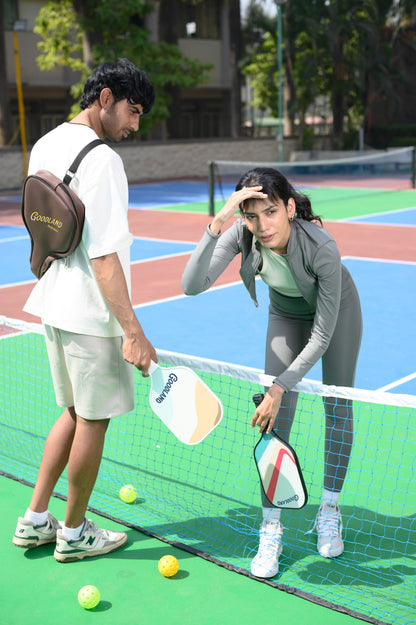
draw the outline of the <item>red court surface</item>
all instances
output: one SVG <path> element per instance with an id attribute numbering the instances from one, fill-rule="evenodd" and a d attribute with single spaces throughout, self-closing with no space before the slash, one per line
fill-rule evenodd
<path id="1" fill-rule="evenodd" d="M 338 245 L 342 256 L 353 256 L 391 260 L 416 262 L 416 228 L 376 224 L 333 222 L 325 222 L 324 226 L 332 234 Z M 153 238 L 172 241 L 183 241 L 198 242 L 211 219 L 208 215 L 138 209 L 129 211 L 130 230 L 135 237 Z M 188 259 L 188 254 L 163 259 L 144 261 L 132 265 L 132 301 L 135 306 L 158 300 L 182 295 L 180 282 L 183 270 Z M 23 306 L 36 280 L 32 282 L 8 287 L 4 285 L 0 290 L 0 312 L 6 316 L 31 321 L 40 321 L 22 311 Z M 22 225 L 19 203 L 9 201 L 0 211 L 0 224 Z M 237 257 L 225 273 L 217 280 L 217 285 L 222 285 L 239 280 L 239 263 Z"/>

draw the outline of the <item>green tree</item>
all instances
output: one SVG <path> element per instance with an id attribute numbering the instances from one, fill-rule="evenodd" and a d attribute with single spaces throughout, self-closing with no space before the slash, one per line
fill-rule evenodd
<path id="1" fill-rule="evenodd" d="M 264 40 L 260 50 L 254 54 L 250 60 L 243 68 L 243 74 L 250 78 L 253 95 L 251 105 L 262 111 L 270 110 L 273 115 L 277 116 L 277 86 L 278 82 L 277 55 L 277 50 L 275 37 L 268 31 L 264 36 Z"/>
<path id="2" fill-rule="evenodd" d="M 357 129 L 368 116 L 371 109 L 371 98 L 383 99 L 393 106 L 400 107 L 400 97 L 397 93 L 397 86 L 403 83 L 405 77 L 395 63 L 393 51 L 398 39 L 402 39 L 403 45 L 414 45 L 409 39 L 409 33 L 403 31 L 403 25 L 409 26 L 414 20 L 414 2 L 410 0 L 287 0 L 283 6 L 283 53 L 285 76 L 287 113 L 293 130 L 295 118 L 299 119 L 302 136 L 308 134 L 305 119 L 306 112 L 318 96 L 330 97 L 332 117 L 332 145 L 336 150 L 345 147 L 345 131 L 353 128 L 358 139 Z M 251 18 L 256 18 L 254 31 L 262 33 L 262 42 L 249 40 L 251 54 L 242 71 L 251 77 L 255 104 L 261 108 L 269 108 L 277 114 L 277 62 L 275 26 L 266 23 L 259 15 L 260 5 L 253 0 Z"/>
<path id="3" fill-rule="evenodd" d="M 262 111 L 270 110 L 272 114 L 277 116 L 277 83 L 276 46 L 273 33 L 276 28 L 276 20 L 267 14 L 262 3 L 255 0 L 249 0 L 242 23 L 242 58 L 240 62 L 241 74 L 247 78 L 250 84 L 250 92 L 254 96 L 248 104 L 252 126 L 254 129 L 254 109 L 256 108 Z"/>
<path id="4" fill-rule="evenodd" d="M 286 114 L 291 134 L 295 132 L 295 118 L 299 119 L 301 137 L 307 134 L 305 119 L 306 112 L 318 95 L 324 94 L 328 87 L 328 77 L 324 80 L 326 74 L 325 65 L 328 56 L 319 44 L 320 32 L 318 19 L 314 15 L 315 11 L 314 4 L 307 0 L 290 0 L 284 5 L 283 24 L 283 59 L 286 100 Z M 246 54 L 243 74 L 250 78 L 254 94 L 252 105 L 262 110 L 270 109 L 274 116 L 278 116 L 277 87 L 278 83 L 276 18 L 268 18 L 262 13 L 263 9 L 254 1 L 249 8 L 245 30 Z"/>
<path id="5" fill-rule="evenodd" d="M 288 97 L 287 107 L 293 133 L 295 116 L 299 118 L 300 134 L 303 148 L 310 148 L 306 140 L 314 131 L 306 124 L 306 114 L 308 110 L 316 101 L 319 96 L 327 96 L 330 89 L 330 59 L 329 50 L 322 40 L 321 16 L 323 11 L 323 0 L 288 0 L 285 6 L 283 31 L 284 37 L 284 56 Z"/>
<path id="6" fill-rule="evenodd" d="M 70 91 L 75 100 L 79 100 L 85 79 L 92 67 L 100 63 L 122 57 L 128 57 L 145 71 L 155 86 L 157 96 L 155 104 L 150 114 L 145 116 L 141 128 L 141 134 L 146 135 L 157 124 L 167 119 L 170 114 L 171 97 L 168 88 L 173 85 L 184 88 L 190 88 L 203 83 L 207 80 L 212 65 L 186 58 L 177 46 L 162 41 L 158 42 L 151 41 L 150 32 L 145 26 L 145 16 L 154 9 L 153 2 L 142 2 L 135 0 L 50 0 L 41 10 L 37 18 L 35 30 L 43 39 L 39 44 L 40 55 L 38 62 L 41 69 L 49 70 L 58 65 L 68 66 L 73 70 L 80 73 L 80 80 Z M 72 116 L 78 111 L 77 104 L 72 107 Z"/>

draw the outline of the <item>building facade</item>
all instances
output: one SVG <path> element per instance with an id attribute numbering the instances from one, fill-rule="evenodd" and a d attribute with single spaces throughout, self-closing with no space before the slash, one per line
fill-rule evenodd
<path id="1" fill-rule="evenodd" d="M 146 17 L 146 26 L 152 33 L 152 40 L 177 44 L 184 56 L 213 64 L 208 83 L 192 89 L 176 89 L 172 91 L 175 114 L 153 131 L 150 139 L 183 139 L 237 137 L 240 133 L 240 90 L 238 66 L 240 51 L 240 0 L 212 0 L 201 2 L 178 0 L 164 0 L 156 3 L 153 13 Z M 37 64 L 39 36 L 33 32 L 37 15 L 45 3 L 40 0 L 2 0 L 4 11 L 4 30 L 6 81 L 14 129 L 18 130 L 18 104 L 15 59 L 15 42 L 17 41 L 17 56 L 19 60 L 25 115 L 27 141 L 29 145 L 46 132 L 66 119 L 72 103 L 69 87 L 79 81 L 79 76 L 66 67 L 58 67 L 51 71 L 41 71 Z"/>

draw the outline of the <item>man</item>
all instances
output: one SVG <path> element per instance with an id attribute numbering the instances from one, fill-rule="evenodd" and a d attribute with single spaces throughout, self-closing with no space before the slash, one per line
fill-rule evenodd
<path id="1" fill-rule="evenodd" d="M 133 238 L 129 232 L 127 218 L 128 185 L 121 159 L 109 146 L 103 144 L 90 151 L 82 161 L 71 186 L 85 205 L 85 221 L 81 243 L 72 255 L 55 261 L 34 288 L 23 310 L 42 318 L 57 403 L 65 409 L 53 426 L 48 436 L 31 502 L 24 518 L 19 518 L 13 541 L 19 547 L 30 548 L 57 541 L 54 556 L 57 561 L 66 562 L 108 553 L 122 546 L 127 540 L 127 534 L 98 528 L 92 521 L 85 519 L 86 508 L 98 473 L 109 419 L 129 412 L 134 406 L 133 379 L 135 365 L 146 377 L 151 360 L 157 361 L 155 350 L 146 337 L 132 307 L 130 296 L 130 248 Z M 126 58 L 102 64 L 87 79 L 80 105 L 81 111 L 71 122 L 60 125 L 39 140 L 31 152 L 29 174 L 45 168 L 62 179 L 75 157 L 87 143 L 97 138 L 119 141 L 138 129 L 140 116 L 150 110 L 154 102 L 154 89 L 145 74 Z M 56 483 L 67 465 L 68 493 L 65 519 L 62 528 L 47 508 Z"/>

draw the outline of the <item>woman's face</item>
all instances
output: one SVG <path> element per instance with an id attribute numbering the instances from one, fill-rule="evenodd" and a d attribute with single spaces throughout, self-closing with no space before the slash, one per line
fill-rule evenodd
<path id="1" fill-rule="evenodd" d="M 281 199 L 269 199 L 264 200 L 256 200 L 246 201 L 246 207 L 242 210 L 242 215 L 245 220 L 247 227 L 261 245 L 270 249 L 278 254 L 286 254 L 291 230 L 290 222 L 294 216 L 296 207 L 293 198 L 289 199 L 287 207 Z"/>

